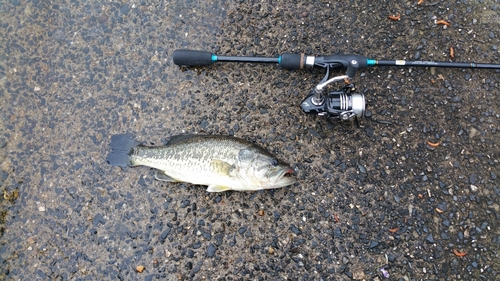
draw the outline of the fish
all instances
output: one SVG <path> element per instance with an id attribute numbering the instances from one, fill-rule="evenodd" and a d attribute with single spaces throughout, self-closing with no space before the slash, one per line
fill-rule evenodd
<path id="1" fill-rule="evenodd" d="M 168 182 L 186 182 L 191 184 L 208 186 L 207 192 L 221 192 L 230 190 L 239 191 L 252 191 L 279 188 L 291 185 L 296 182 L 295 173 L 290 165 L 278 159 L 262 147 L 254 143 L 236 137 L 220 135 L 180 135 L 172 136 L 166 144 L 161 146 L 145 146 L 135 140 L 130 133 L 111 136 L 110 151 L 106 159 L 110 165 L 124 167 L 145 166 L 157 169 L 155 179 Z"/>

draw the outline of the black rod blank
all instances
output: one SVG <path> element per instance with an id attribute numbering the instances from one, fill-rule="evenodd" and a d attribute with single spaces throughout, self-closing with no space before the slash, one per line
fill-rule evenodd
<path id="1" fill-rule="evenodd" d="M 372 65 L 381 66 L 402 66 L 425 67 L 433 67 L 456 68 L 469 68 L 492 69 L 500 69 L 500 64 L 475 63 L 474 62 L 470 63 L 460 62 L 451 62 L 429 61 L 416 61 L 394 60 L 375 60 L 376 62 Z"/>
<path id="2" fill-rule="evenodd" d="M 262 57 L 258 57 L 238 56 L 216 56 L 217 63 L 218 62 L 238 62 L 259 63 L 279 63 L 279 58 Z"/>

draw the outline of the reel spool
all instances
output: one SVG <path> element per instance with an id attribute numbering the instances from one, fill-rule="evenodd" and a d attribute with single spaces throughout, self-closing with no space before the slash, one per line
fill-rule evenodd
<path id="1" fill-rule="evenodd" d="M 319 99 L 316 90 L 314 90 L 301 102 L 301 107 L 304 112 L 310 114 L 315 114 L 326 117 L 330 120 L 335 121 L 349 121 L 355 119 L 360 119 L 364 118 L 365 110 L 366 107 L 365 98 L 363 94 L 354 93 L 355 89 L 355 84 L 350 84 L 338 90 L 326 93 L 327 94 L 322 93 Z"/>

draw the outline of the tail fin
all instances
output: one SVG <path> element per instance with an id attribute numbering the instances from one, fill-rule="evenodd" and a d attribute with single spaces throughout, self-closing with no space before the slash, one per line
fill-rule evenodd
<path id="1" fill-rule="evenodd" d="M 112 151 L 108 154 L 106 159 L 109 164 L 113 166 L 118 166 L 125 167 L 130 165 L 130 155 L 134 147 L 140 143 L 133 139 L 131 134 L 129 133 L 127 134 L 123 134 L 113 135 L 111 138 L 111 142 L 110 146 Z"/>

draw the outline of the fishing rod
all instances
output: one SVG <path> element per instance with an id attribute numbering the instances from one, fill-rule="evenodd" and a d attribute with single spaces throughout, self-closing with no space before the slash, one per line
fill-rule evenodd
<path id="1" fill-rule="evenodd" d="M 282 69 L 303 69 L 322 68 L 326 70 L 326 76 L 319 82 L 302 102 L 301 107 L 304 112 L 328 117 L 331 120 L 338 120 L 342 121 L 363 118 L 365 111 L 365 99 L 363 94 L 354 93 L 355 87 L 352 82 L 358 70 L 374 66 L 397 66 L 430 67 L 461 68 L 500 69 L 500 64 L 478 63 L 450 62 L 428 61 L 388 60 L 381 60 L 371 59 L 364 56 L 352 54 L 339 54 L 320 56 L 314 56 L 302 54 L 284 53 L 277 57 L 220 56 L 210 52 L 182 49 L 173 51 L 173 60 L 176 65 L 183 66 L 201 66 L 210 65 L 219 62 L 267 63 L 277 63 Z M 335 91 L 328 92 L 327 87 L 331 83 L 343 81 L 347 85 Z M 344 75 L 329 78 L 332 69 L 340 69 L 345 71 Z"/>

